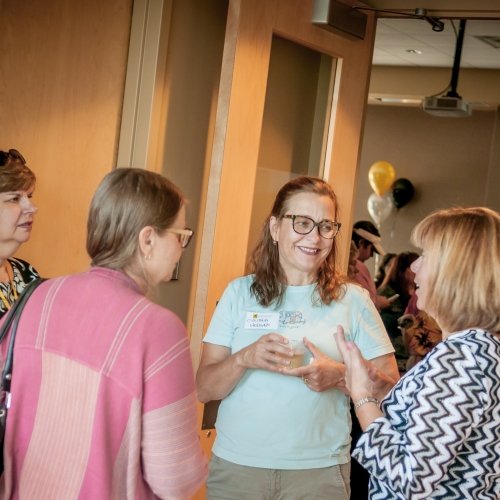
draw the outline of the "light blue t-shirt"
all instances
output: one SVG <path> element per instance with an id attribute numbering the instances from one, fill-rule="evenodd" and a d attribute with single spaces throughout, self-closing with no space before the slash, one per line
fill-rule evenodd
<path id="1" fill-rule="evenodd" d="M 217 435 L 212 452 L 221 458 L 240 465 L 276 469 L 299 469 L 318 468 L 350 462 L 350 426 L 349 399 L 340 391 L 333 389 L 319 393 L 309 389 L 300 378 L 260 369 L 248 369 L 233 390 L 220 404 L 216 425 Z M 357 344 L 365 358 L 372 359 L 394 351 L 379 315 L 367 293 L 358 285 L 347 285 L 345 296 L 327 306 L 316 300 L 313 305 L 314 284 L 303 286 L 288 286 L 282 306 L 261 307 L 249 290 L 254 276 L 246 276 L 230 282 L 217 306 L 203 342 L 229 347 L 233 354 L 270 332 L 276 332 L 292 339 L 307 338 L 329 357 L 341 362 L 334 338 L 338 323 L 343 326 L 347 337 Z"/>

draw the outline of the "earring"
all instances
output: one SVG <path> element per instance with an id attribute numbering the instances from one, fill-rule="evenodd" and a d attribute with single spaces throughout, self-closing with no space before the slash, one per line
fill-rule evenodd
<path id="1" fill-rule="evenodd" d="M 276 246 L 277 246 L 278 243 L 276 239 L 275 241 L 273 238 L 273 245 Z"/>
<path id="2" fill-rule="evenodd" d="M 147 254 L 143 254 L 144 259 L 146 260 L 150 260 L 151 258 L 151 254 L 145 255 Z"/>

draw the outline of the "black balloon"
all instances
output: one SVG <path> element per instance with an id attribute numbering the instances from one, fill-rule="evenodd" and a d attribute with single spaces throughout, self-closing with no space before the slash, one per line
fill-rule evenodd
<path id="1" fill-rule="evenodd" d="M 413 184 L 409 180 L 404 178 L 401 178 L 394 181 L 391 190 L 392 197 L 394 204 L 397 209 L 404 207 L 408 202 L 412 200 L 415 191 Z"/>

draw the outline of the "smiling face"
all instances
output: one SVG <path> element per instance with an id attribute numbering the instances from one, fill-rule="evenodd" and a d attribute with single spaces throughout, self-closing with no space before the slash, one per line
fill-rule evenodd
<path id="1" fill-rule="evenodd" d="M 21 244 L 29 240 L 31 233 L 34 215 L 38 210 L 32 202 L 34 187 L 26 191 L 16 191 L 0 193 L 0 243 L 6 250 L 1 252 L 7 255 L 0 255 L 0 258 L 6 258 L 11 256 Z"/>
<path id="2" fill-rule="evenodd" d="M 270 220 L 269 225 L 271 236 L 277 242 L 279 254 L 279 260 L 289 285 L 303 285 L 316 282 L 318 270 L 332 249 L 333 240 L 321 237 L 316 226 L 307 236 L 294 232 L 292 220 L 288 218 L 277 218 L 273 216 Z M 306 216 L 317 222 L 324 220 L 335 221 L 335 208 L 332 200 L 327 196 L 322 196 L 312 193 L 303 192 L 294 195 L 289 198 L 284 215 L 299 215 Z"/>

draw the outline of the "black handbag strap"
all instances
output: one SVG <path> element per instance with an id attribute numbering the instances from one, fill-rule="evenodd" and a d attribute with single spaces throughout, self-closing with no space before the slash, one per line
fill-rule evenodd
<path id="1" fill-rule="evenodd" d="M 10 391 L 13 363 L 13 355 L 15 339 L 17 328 L 22 311 L 26 303 L 33 292 L 38 285 L 45 281 L 45 278 L 37 278 L 37 279 L 29 283 L 23 291 L 18 300 L 13 305 L 9 311 L 0 331 L 0 342 L 2 342 L 4 338 L 12 327 L 7 353 L 1 379 L 1 386 L 3 391 L 8 392 Z"/>

